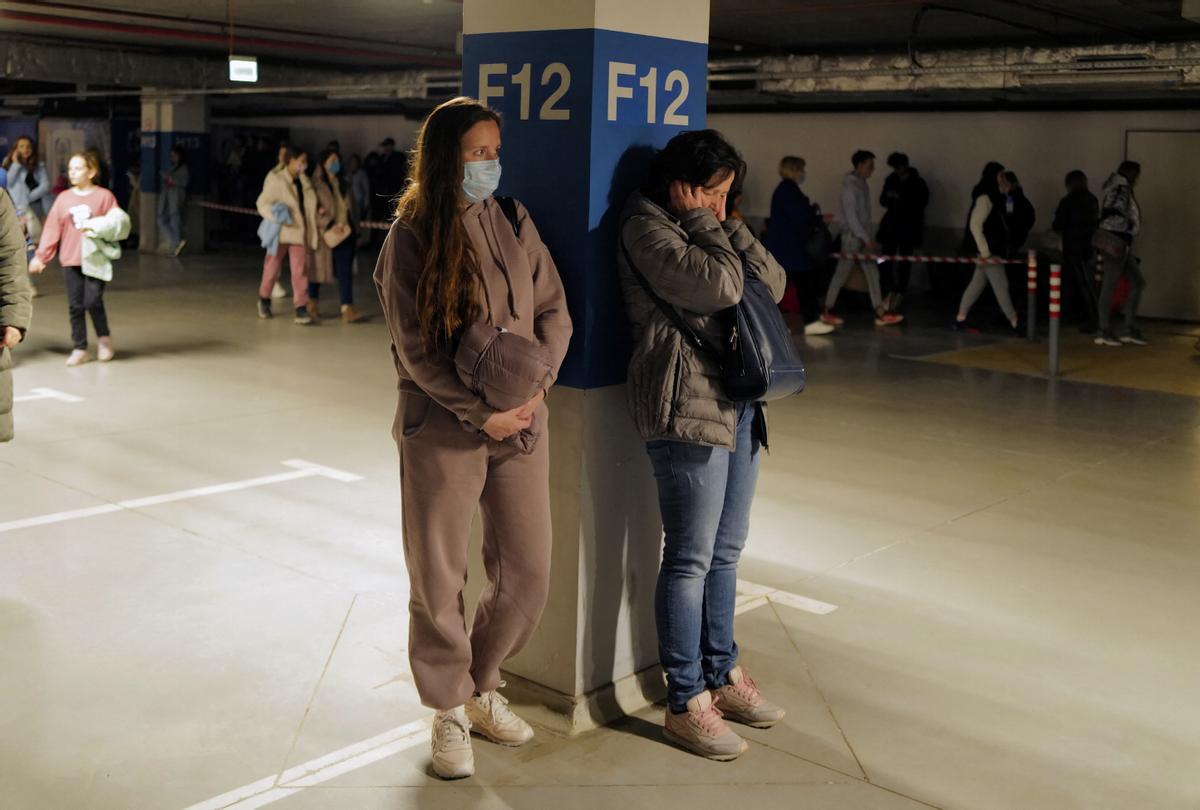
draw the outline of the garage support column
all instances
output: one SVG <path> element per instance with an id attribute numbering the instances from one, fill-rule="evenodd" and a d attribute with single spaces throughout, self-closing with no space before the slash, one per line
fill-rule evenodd
<path id="1" fill-rule="evenodd" d="M 504 114 L 501 194 L 517 197 L 528 207 L 563 276 L 575 329 L 571 350 L 551 398 L 551 486 L 555 535 L 550 602 L 536 637 L 506 668 L 511 688 L 555 710 L 553 722 L 571 733 L 611 720 L 663 695 L 652 609 L 662 535 L 656 493 L 644 445 L 633 428 L 624 385 L 630 338 L 616 274 L 617 220 L 627 195 L 644 183 L 651 152 L 679 132 L 705 126 L 709 0 L 673 0 L 656 4 L 635 0 L 515 0 L 505 3 L 465 0 L 463 90 Z"/>
<path id="2" fill-rule="evenodd" d="M 183 218 L 183 235 L 192 250 L 203 249 L 205 233 L 205 211 L 194 203 L 207 197 L 209 178 L 209 148 L 207 100 L 203 97 L 172 96 L 169 92 L 145 88 L 142 95 L 141 126 L 141 203 L 137 212 L 130 213 L 137 218 L 140 231 L 139 252 L 154 252 L 167 247 L 168 238 L 158 224 L 159 208 L 163 183 L 162 173 L 169 168 L 169 152 L 174 147 L 178 147 L 185 153 L 189 172 L 188 201 Z"/>

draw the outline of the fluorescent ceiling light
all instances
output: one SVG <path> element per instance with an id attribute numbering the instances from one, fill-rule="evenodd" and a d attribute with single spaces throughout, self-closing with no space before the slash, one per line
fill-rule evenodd
<path id="1" fill-rule="evenodd" d="M 256 57 L 230 55 L 229 60 L 229 80 L 237 82 L 248 82 L 253 83 L 258 81 L 258 69 Z"/>
<path id="2" fill-rule="evenodd" d="M 1113 70 L 1093 70 L 1086 71 L 1040 72 L 1018 74 L 1019 83 L 1024 86 L 1056 87 L 1103 86 L 1142 86 L 1153 85 L 1165 87 L 1176 86 L 1182 83 L 1182 71 L 1175 69 L 1121 71 Z"/>

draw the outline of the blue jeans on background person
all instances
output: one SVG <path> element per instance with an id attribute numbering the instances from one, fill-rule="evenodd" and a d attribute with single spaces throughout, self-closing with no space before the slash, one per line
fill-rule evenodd
<path id="1" fill-rule="evenodd" d="M 353 235 L 332 249 L 332 256 L 333 270 L 339 289 L 340 305 L 347 306 L 353 304 L 353 262 L 355 257 L 356 241 Z M 316 282 L 308 282 L 308 294 L 311 299 L 320 299 L 321 284 Z"/>
<path id="2" fill-rule="evenodd" d="M 160 212 L 158 220 L 160 226 L 167 235 L 169 242 L 169 247 L 173 249 L 177 247 L 182 239 L 182 217 L 179 211 L 164 210 Z"/>
<path id="3" fill-rule="evenodd" d="M 749 531 L 749 516 L 758 474 L 760 445 L 754 434 L 755 404 L 738 403 L 735 451 L 664 439 L 646 443 L 657 483 L 665 540 L 656 593 L 655 606 L 660 659 L 668 679 L 668 708 L 674 712 L 684 712 L 688 700 L 708 689 L 726 686 L 728 673 L 737 664 L 738 652 L 733 630 L 736 596 L 737 565 Z"/>

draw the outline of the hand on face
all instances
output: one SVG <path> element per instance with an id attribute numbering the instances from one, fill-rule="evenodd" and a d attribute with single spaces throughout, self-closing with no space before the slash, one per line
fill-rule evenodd
<path id="1" fill-rule="evenodd" d="M 710 194 L 702 187 L 688 184 L 683 181 L 673 181 L 669 188 L 670 204 L 676 214 L 682 215 L 694 210 L 706 208 L 712 211 L 717 217 L 719 221 L 725 221 L 725 195 L 720 193 Z"/>

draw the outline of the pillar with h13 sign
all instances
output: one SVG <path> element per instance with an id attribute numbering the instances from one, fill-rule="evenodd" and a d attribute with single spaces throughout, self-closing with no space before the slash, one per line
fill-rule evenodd
<path id="1" fill-rule="evenodd" d="M 627 195 L 644 184 L 652 151 L 680 132 L 705 127 L 709 0 L 666 0 L 660 4 L 625 0 L 518 0 L 502 3 L 466 0 L 464 25 L 463 90 L 503 114 L 500 194 L 516 197 L 528 208 L 562 275 L 575 328 L 571 349 L 551 397 L 551 482 L 555 543 L 550 601 L 538 632 L 528 647 L 505 667 L 511 686 L 555 710 L 554 718 L 569 731 L 579 731 L 639 707 L 663 694 L 653 619 L 653 602 L 662 530 L 651 468 L 626 406 L 624 382 L 630 339 L 616 272 L 617 220 Z"/>

